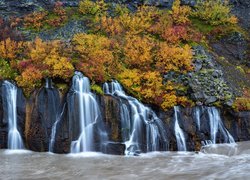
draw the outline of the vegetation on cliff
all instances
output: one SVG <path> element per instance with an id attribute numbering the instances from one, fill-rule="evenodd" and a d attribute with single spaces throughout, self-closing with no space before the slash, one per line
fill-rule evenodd
<path id="1" fill-rule="evenodd" d="M 139 6 L 136 11 L 129 10 L 126 5 L 114 4 L 108 4 L 101 0 L 94 2 L 89 0 L 85 0 L 80 2 L 78 9 L 70 8 L 64 8 L 62 3 L 57 2 L 51 11 L 42 10 L 23 17 L 10 20 L 9 23 L 0 20 L 0 26 L 5 27 L 5 31 L 0 36 L 0 79 L 12 79 L 16 81 L 19 86 L 23 88 L 26 95 L 28 95 L 36 88 L 40 87 L 42 82 L 46 78 L 51 78 L 61 82 L 67 83 L 71 79 L 74 70 L 81 71 L 93 81 L 92 89 L 102 94 L 100 87 L 96 84 L 114 79 L 118 79 L 126 89 L 129 92 L 141 100 L 147 103 L 152 103 L 166 109 L 178 104 L 180 105 L 189 106 L 194 103 L 190 98 L 187 85 L 173 80 L 165 80 L 164 75 L 173 72 L 183 75 L 194 70 L 192 46 L 199 44 L 205 44 L 207 47 L 208 41 L 206 37 L 208 31 L 202 30 L 210 27 L 209 31 L 215 35 L 220 35 L 223 28 L 231 29 L 237 22 L 237 18 L 230 14 L 230 8 L 226 2 L 222 3 L 218 1 L 212 3 L 212 1 L 200 1 L 194 9 L 187 6 L 180 6 L 180 0 L 175 0 L 171 10 L 161 9 L 150 6 Z M 86 33 L 75 34 L 70 43 L 58 40 L 44 41 L 38 38 L 32 41 L 26 41 L 21 38 L 17 30 L 21 28 L 30 30 L 34 32 L 39 32 L 45 29 L 60 27 L 72 18 L 82 21 L 86 24 L 87 29 Z M 199 20 L 206 20 L 204 23 Z M 248 99 L 246 103 L 250 103 Z"/>

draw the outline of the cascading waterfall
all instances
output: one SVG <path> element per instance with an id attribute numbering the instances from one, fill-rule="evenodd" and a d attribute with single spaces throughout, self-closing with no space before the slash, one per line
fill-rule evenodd
<path id="1" fill-rule="evenodd" d="M 220 136 L 223 137 L 219 139 L 223 139 L 224 143 L 235 143 L 234 139 L 233 138 L 224 125 L 220 116 L 219 110 L 215 107 L 208 107 L 202 106 L 198 106 L 194 108 L 194 115 L 195 121 L 197 125 L 199 133 L 200 132 L 204 132 L 205 128 L 200 125 L 208 122 L 204 122 L 204 120 L 208 121 L 209 128 L 209 132 L 210 136 L 209 139 L 206 139 L 202 141 L 202 144 L 205 145 L 212 144 L 216 144 L 217 137 L 220 133 Z M 206 119 L 200 118 L 202 117 L 202 116 L 208 118 Z M 201 119 L 203 119 L 203 122 L 201 122 Z"/>
<path id="2" fill-rule="evenodd" d="M 20 134 L 17 127 L 17 87 L 8 81 L 4 81 L 3 86 L 3 90 L 5 95 L 7 95 L 3 98 L 6 98 L 7 106 L 7 114 L 6 114 L 8 121 L 8 149 L 23 149 L 24 147 L 21 135 Z"/>
<path id="3" fill-rule="evenodd" d="M 61 119 L 63 115 L 65 108 L 66 104 L 64 104 L 61 112 L 57 117 L 55 122 L 52 127 L 51 137 L 50 138 L 49 148 L 49 152 L 53 152 L 54 151 L 54 147 L 56 136 L 56 134 L 57 126 Z"/>
<path id="4" fill-rule="evenodd" d="M 214 144 L 216 144 L 216 140 L 218 132 L 220 131 L 224 138 L 224 143 L 235 143 L 234 139 L 233 138 L 229 132 L 227 130 L 223 124 L 222 120 L 221 119 L 220 114 L 217 108 L 213 107 L 208 107 L 207 111 L 208 111 L 210 126 L 210 132 L 211 142 Z"/>
<path id="5" fill-rule="evenodd" d="M 92 93 L 90 91 L 90 83 L 88 78 L 83 76 L 80 72 L 75 72 L 75 76 L 73 78 L 73 84 L 71 89 L 76 95 L 76 96 L 78 103 L 78 107 L 74 108 L 78 108 L 79 114 L 79 122 L 80 134 L 77 140 L 71 142 L 71 153 L 75 153 L 93 151 L 95 150 L 94 145 L 94 128 L 99 118 L 100 120 L 101 116 L 98 104 Z M 107 136 L 106 132 L 99 131 L 98 134 L 100 136 L 100 141 L 106 141 L 107 139 L 106 135 Z"/>
<path id="6" fill-rule="evenodd" d="M 117 81 L 114 81 L 110 83 L 105 83 L 103 86 L 103 90 L 105 94 L 108 94 L 119 97 L 121 104 L 120 109 L 121 115 L 122 137 L 124 142 L 126 146 L 125 154 L 127 155 L 131 154 L 135 154 L 146 150 L 147 152 L 152 151 L 156 151 L 160 149 L 160 143 L 162 139 L 166 144 L 167 140 L 165 139 L 167 136 L 164 127 L 163 123 L 161 121 L 151 109 L 145 106 L 136 99 L 132 97 L 126 95 L 121 86 Z M 144 150 L 143 144 L 146 144 L 146 148 Z"/>
<path id="7" fill-rule="evenodd" d="M 186 144 L 186 142 L 184 134 L 181 128 L 180 128 L 178 119 L 179 107 L 175 106 L 174 109 L 174 113 L 175 123 L 174 127 L 176 140 L 177 142 L 178 151 L 187 151 Z"/>
<path id="8" fill-rule="evenodd" d="M 201 119 L 200 116 L 201 118 L 201 113 L 203 109 L 202 106 L 200 110 L 200 107 L 195 107 L 195 118 L 198 129 L 200 132 L 201 126 L 201 121 L 200 123 Z"/>

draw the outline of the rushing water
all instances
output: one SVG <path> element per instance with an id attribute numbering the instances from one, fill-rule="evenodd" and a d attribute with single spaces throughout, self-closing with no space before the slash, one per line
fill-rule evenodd
<path id="1" fill-rule="evenodd" d="M 179 107 L 175 106 L 174 108 L 175 116 L 174 114 L 175 120 L 175 135 L 177 143 L 178 151 L 187 151 L 186 144 L 186 142 L 184 134 L 181 128 L 180 128 L 178 119 Z"/>
<path id="2" fill-rule="evenodd" d="M 97 135 L 98 133 L 99 144 L 101 147 L 108 141 L 107 134 L 103 128 L 99 127 L 100 121 L 102 121 L 101 115 L 100 111 L 99 106 L 94 96 L 90 90 L 90 83 L 88 78 L 83 76 L 80 72 L 75 72 L 73 79 L 73 84 L 71 89 L 74 93 L 76 95 L 71 98 L 76 99 L 77 104 L 72 105 L 77 109 L 70 109 L 75 112 L 72 113 L 77 113 L 78 117 L 75 117 L 75 120 L 78 121 L 79 134 L 78 138 L 71 143 L 71 153 L 78 153 L 82 152 L 99 151 L 95 148 L 97 143 L 94 136 L 96 130 Z M 77 131 L 74 128 L 73 131 Z"/>
<path id="3" fill-rule="evenodd" d="M 17 128 L 17 87 L 8 81 L 4 81 L 3 86 L 3 90 L 5 95 L 7 95 L 3 98 L 6 98 L 6 103 L 7 111 L 4 116 L 8 119 L 8 149 L 23 149 L 23 143 L 22 138 Z"/>
<path id="4" fill-rule="evenodd" d="M 49 152 L 54 152 L 54 146 L 56 138 L 56 134 L 57 126 L 61 119 L 63 115 L 65 108 L 66 104 L 64 104 L 62 110 L 60 114 L 58 115 L 57 116 L 55 123 L 53 124 L 50 138 L 49 148 Z"/>
<path id="5" fill-rule="evenodd" d="M 250 142 L 241 142 L 238 146 L 220 145 L 212 145 L 202 149 L 203 152 L 196 153 L 192 152 L 165 152 L 161 153 L 157 152 L 144 154 L 138 157 L 124 156 L 114 156 L 101 154 L 87 153 L 75 155 L 61 155 L 45 153 L 38 153 L 30 152 L 19 154 L 11 153 L 8 151 L 0 150 L 0 157 L 1 161 L 0 166 L 0 179 L 8 180 L 9 179 L 119 179 L 123 180 L 132 179 L 158 179 L 162 180 L 171 179 L 183 179 L 187 180 L 204 179 L 210 180 L 211 179 L 236 179 L 245 180 L 249 179 L 250 173 Z"/>
<path id="6" fill-rule="evenodd" d="M 210 129 L 210 134 L 211 140 L 204 142 L 204 144 L 208 144 L 213 143 L 211 144 L 216 144 L 217 136 L 217 135 L 219 131 L 222 135 L 224 140 L 224 143 L 233 143 L 235 142 L 233 138 L 229 132 L 228 132 L 223 123 L 220 116 L 218 109 L 214 107 L 208 107 L 207 109 L 209 117 Z"/>
<path id="7" fill-rule="evenodd" d="M 119 97 L 121 103 L 120 108 L 121 115 L 122 137 L 126 146 L 125 154 L 131 154 L 143 152 L 147 152 L 160 150 L 160 145 L 162 141 L 163 146 L 167 146 L 166 133 L 163 127 L 165 127 L 161 121 L 152 110 L 141 103 L 136 99 L 132 97 L 126 95 L 121 86 L 117 81 L 114 81 L 110 83 L 105 83 L 103 86 L 103 90 L 105 94 L 109 94 L 114 96 Z M 143 144 L 146 144 L 146 147 L 142 147 Z"/>

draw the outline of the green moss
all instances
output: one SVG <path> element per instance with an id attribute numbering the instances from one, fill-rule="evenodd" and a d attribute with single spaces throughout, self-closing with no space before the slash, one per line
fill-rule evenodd
<path id="1" fill-rule="evenodd" d="M 97 93 L 98 94 L 103 95 L 104 93 L 102 89 L 99 85 L 95 84 L 92 84 L 91 86 L 91 90 Z"/>
<path id="2" fill-rule="evenodd" d="M 55 85 L 62 94 L 64 94 L 68 91 L 69 87 L 68 84 L 64 83 L 56 83 Z"/>
<path id="3" fill-rule="evenodd" d="M 190 19 L 192 23 L 192 25 L 196 28 L 201 32 L 207 34 L 211 32 L 214 28 L 214 26 L 207 24 L 202 20 L 199 19 L 194 17 L 191 17 Z"/>

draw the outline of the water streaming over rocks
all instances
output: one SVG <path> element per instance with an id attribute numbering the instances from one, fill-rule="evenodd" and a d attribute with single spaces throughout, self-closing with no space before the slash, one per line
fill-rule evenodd
<path id="1" fill-rule="evenodd" d="M 219 131 L 223 137 L 224 141 L 224 143 L 235 143 L 234 139 L 233 138 L 229 132 L 228 132 L 223 123 L 221 119 L 221 117 L 217 108 L 213 107 L 208 107 L 207 110 L 209 117 L 210 128 L 210 132 L 211 140 L 209 141 L 205 141 L 205 144 L 209 143 L 216 144 L 217 141 L 216 141 L 218 133 Z"/>
<path id="2" fill-rule="evenodd" d="M 105 83 L 103 86 L 103 90 L 105 94 L 109 94 L 116 97 L 119 97 L 120 103 L 120 110 L 122 134 L 122 138 L 126 146 L 125 154 L 129 155 L 131 154 L 135 155 L 141 152 L 146 152 L 163 150 L 167 150 L 168 143 L 167 138 L 166 132 L 164 128 L 164 124 L 162 122 L 151 109 L 147 107 L 140 102 L 136 99 L 130 96 L 126 95 L 121 86 L 117 81 L 113 81 L 110 83 Z"/>
<path id="3" fill-rule="evenodd" d="M 61 112 L 58 116 L 57 114 L 56 120 L 52 127 L 52 130 L 50 139 L 49 148 L 49 152 L 54 152 L 54 146 L 56 138 L 56 132 L 58 123 L 60 122 L 62 117 L 65 110 L 66 104 L 64 104 Z"/>
<path id="4" fill-rule="evenodd" d="M 187 151 L 186 144 L 186 142 L 184 134 L 182 130 L 179 125 L 178 117 L 179 115 L 179 107 L 175 106 L 174 109 L 174 113 L 175 123 L 174 127 L 175 131 L 175 135 L 177 143 L 178 151 Z"/>
<path id="5" fill-rule="evenodd" d="M 13 84 L 8 81 L 4 81 L 2 88 L 2 91 L 5 96 L 2 97 L 7 99 L 3 100 L 3 102 L 7 105 L 3 104 L 7 109 L 4 116 L 7 120 L 8 118 L 8 149 L 23 149 L 24 147 L 22 138 L 18 130 L 17 121 L 17 87 Z"/>
<path id="6" fill-rule="evenodd" d="M 100 145 L 99 149 L 102 149 L 107 141 L 107 134 L 103 128 L 98 126 L 102 120 L 101 114 L 99 108 L 99 106 L 94 96 L 90 90 L 90 83 L 88 78 L 83 76 L 80 72 L 76 72 L 73 78 L 73 83 L 71 89 L 73 94 L 68 97 L 69 109 L 70 120 L 74 122 L 72 131 L 77 133 L 77 137 L 72 141 L 71 146 L 71 153 L 75 153 L 91 151 L 97 151 L 96 144 L 96 138 L 98 139 Z M 99 137 L 95 137 L 96 135 Z"/>

